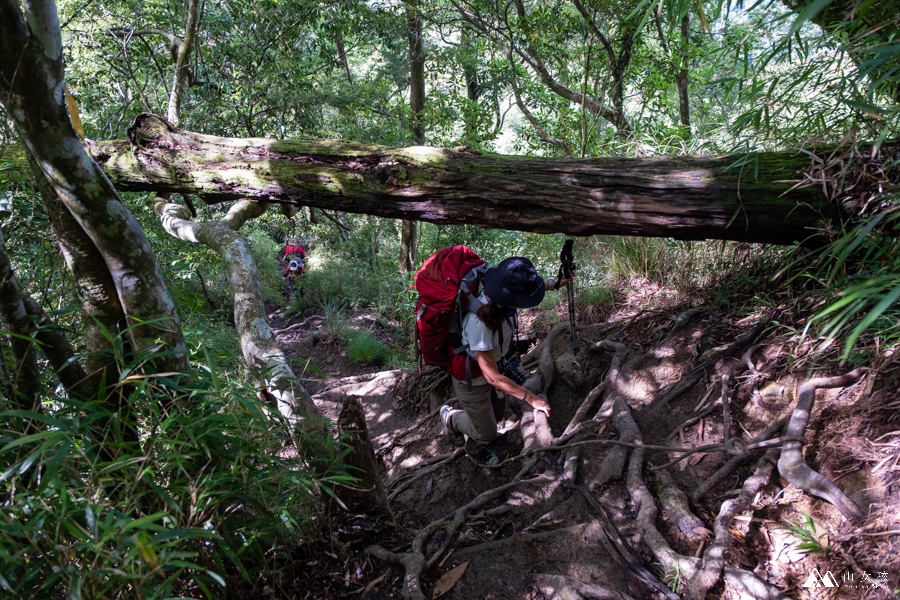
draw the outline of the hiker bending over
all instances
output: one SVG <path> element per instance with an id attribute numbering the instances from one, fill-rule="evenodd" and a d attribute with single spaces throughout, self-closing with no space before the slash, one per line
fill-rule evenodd
<path id="1" fill-rule="evenodd" d="M 303 262 L 296 259 L 295 260 L 291 260 L 284 272 L 283 279 L 288 279 L 289 277 L 295 279 L 300 275 L 306 272 L 306 268 Z"/>
<path id="2" fill-rule="evenodd" d="M 285 270 L 282 279 L 287 283 L 289 291 L 292 293 L 297 291 L 297 286 L 300 276 L 306 272 L 306 268 L 304 264 L 298 260 L 291 260 L 288 266 Z M 304 294 L 301 288 L 300 293 L 302 297 Z"/>
<path id="3" fill-rule="evenodd" d="M 497 423 L 504 418 L 508 396 L 520 399 L 549 416 L 550 408 L 546 402 L 520 385 L 525 377 L 516 369 L 502 368 L 513 355 L 515 330 L 517 323 L 516 309 L 538 306 L 547 290 L 558 289 L 572 280 L 545 281 L 539 276 L 530 260 L 523 257 L 510 257 L 484 273 L 484 292 L 478 299 L 485 304 L 473 312 L 467 312 L 463 318 L 462 336 L 463 346 L 468 350 L 452 356 L 449 370 L 453 378 L 453 386 L 463 410 L 453 410 L 447 405 L 441 406 L 440 413 L 445 433 L 457 447 L 465 444 L 466 452 L 479 463 L 489 466 L 499 464 L 499 458 L 487 445 L 498 437 Z M 520 379 L 518 383 L 509 377 Z"/>

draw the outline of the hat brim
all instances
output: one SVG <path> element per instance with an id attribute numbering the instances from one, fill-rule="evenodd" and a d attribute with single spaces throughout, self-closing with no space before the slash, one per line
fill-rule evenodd
<path id="1" fill-rule="evenodd" d="M 497 304 L 502 306 L 522 309 L 535 307 L 540 304 L 544 297 L 545 293 L 544 281 L 540 276 L 536 276 L 536 286 L 534 291 L 530 294 L 526 294 L 503 287 L 499 280 L 501 279 L 499 270 L 495 267 L 487 270 L 484 277 L 484 290 L 487 296 Z"/>

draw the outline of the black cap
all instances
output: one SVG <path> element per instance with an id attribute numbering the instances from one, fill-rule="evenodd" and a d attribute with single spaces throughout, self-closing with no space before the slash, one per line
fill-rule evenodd
<path id="1" fill-rule="evenodd" d="M 490 299 L 502 306 L 518 308 L 528 308 L 536 306 L 542 301 L 545 292 L 543 279 L 537 275 L 535 268 L 529 259 L 522 257 L 511 257 L 504 260 L 495 267 L 487 270 L 484 277 L 484 291 Z"/>

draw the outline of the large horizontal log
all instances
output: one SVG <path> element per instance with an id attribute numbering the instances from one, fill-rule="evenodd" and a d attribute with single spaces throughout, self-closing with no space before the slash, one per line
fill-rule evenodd
<path id="1" fill-rule="evenodd" d="M 783 244 L 804 240 L 819 231 L 823 220 L 836 216 L 839 210 L 816 185 L 789 190 L 802 176 L 799 170 L 809 166 L 809 156 L 797 153 L 761 153 L 749 156 L 566 159 L 505 156 L 425 147 L 393 148 L 335 140 L 313 139 L 292 140 L 223 138 L 178 130 L 159 117 L 145 113 L 137 118 L 126 141 L 90 143 L 91 153 L 119 190 L 191 193 L 212 204 L 244 198 L 445 224 L 462 224 L 545 233 L 560 232 L 572 235 L 608 234 L 697 239 L 718 239 Z"/>

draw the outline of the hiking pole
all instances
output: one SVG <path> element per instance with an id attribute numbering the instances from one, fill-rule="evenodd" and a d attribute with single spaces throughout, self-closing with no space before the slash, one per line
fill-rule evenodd
<path id="1" fill-rule="evenodd" d="M 560 255 L 560 264 L 559 279 L 572 277 L 576 267 L 573 256 L 573 249 L 574 239 L 566 239 Z M 575 318 L 574 291 L 573 281 L 568 281 L 567 286 L 568 308 L 570 324 L 570 334 L 569 338 L 572 342 L 571 350 L 573 354 L 577 354 L 579 350 L 577 343 L 577 336 Z"/>

